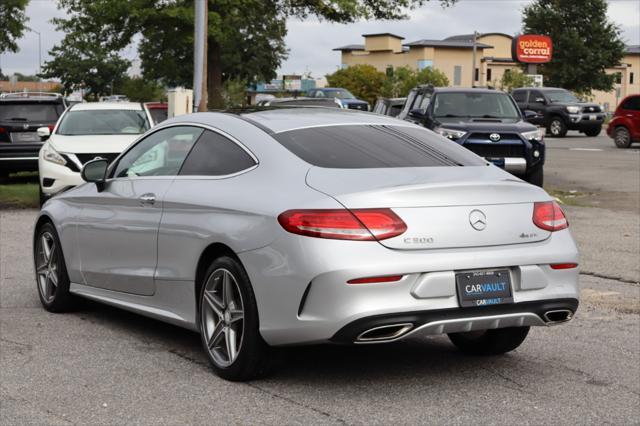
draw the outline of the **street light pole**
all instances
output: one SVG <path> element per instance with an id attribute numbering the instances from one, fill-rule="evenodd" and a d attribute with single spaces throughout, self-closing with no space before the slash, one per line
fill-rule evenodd
<path id="1" fill-rule="evenodd" d="M 41 74 L 41 33 L 38 31 L 32 29 L 30 30 L 38 35 L 38 75 Z M 40 82 L 38 79 L 38 88 L 40 91 L 41 87 Z"/>
<path id="2" fill-rule="evenodd" d="M 195 17 L 194 40 L 194 78 L 193 82 L 194 98 L 194 105 L 197 111 L 206 111 L 207 107 L 207 81 L 206 77 L 207 61 L 207 56 L 208 18 L 208 0 L 195 0 Z"/>

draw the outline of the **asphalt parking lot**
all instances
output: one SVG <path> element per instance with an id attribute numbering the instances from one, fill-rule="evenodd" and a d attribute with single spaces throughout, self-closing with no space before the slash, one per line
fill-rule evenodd
<path id="1" fill-rule="evenodd" d="M 582 304 L 574 320 L 563 327 L 534 328 L 521 348 L 503 357 L 479 358 L 460 355 L 445 337 L 417 338 L 389 345 L 358 347 L 306 347 L 286 350 L 284 364 L 268 379 L 243 384 L 225 382 L 210 371 L 197 334 L 109 307 L 87 302 L 79 312 L 61 315 L 47 313 L 39 305 L 31 265 L 31 233 L 36 210 L 0 210 L 0 424 L 219 424 L 224 423 L 265 424 L 471 424 L 639 423 L 640 408 L 640 146 L 626 150 L 617 150 L 606 136 L 588 138 L 571 133 L 568 138 L 547 140 L 546 187 L 564 202 L 572 230 L 581 250 Z"/>

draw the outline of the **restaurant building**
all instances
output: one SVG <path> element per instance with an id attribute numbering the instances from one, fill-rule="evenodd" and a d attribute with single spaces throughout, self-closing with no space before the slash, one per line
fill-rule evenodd
<path id="1" fill-rule="evenodd" d="M 341 53 L 341 68 L 359 64 L 370 64 L 383 73 L 389 68 L 405 66 L 419 70 L 429 66 L 444 72 L 452 87 L 500 87 L 500 82 L 505 70 L 520 69 L 520 65 L 513 61 L 511 51 L 513 36 L 498 32 L 477 34 L 476 39 L 475 67 L 474 68 L 473 34 L 456 35 L 440 40 L 426 39 L 409 42 L 404 42 L 404 37 L 389 33 L 364 34 L 364 44 L 352 44 L 332 49 Z M 640 46 L 628 46 L 626 54 L 619 66 L 606 70 L 610 73 L 619 73 L 616 89 L 610 92 L 594 92 L 594 101 L 602 104 L 609 110 L 613 110 L 618 101 L 628 94 L 640 92 L 638 77 L 640 70 Z"/>

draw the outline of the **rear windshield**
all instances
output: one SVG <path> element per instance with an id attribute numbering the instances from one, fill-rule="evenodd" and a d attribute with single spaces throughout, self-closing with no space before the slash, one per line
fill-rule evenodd
<path id="1" fill-rule="evenodd" d="M 72 111 L 66 113 L 60 124 L 57 133 L 63 135 L 102 135 L 125 134 L 140 134 L 145 132 L 149 128 L 149 124 L 145 112 L 141 110 L 124 110 L 107 109 L 103 110 L 94 110 Z"/>
<path id="2" fill-rule="evenodd" d="M 487 164 L 484 160 L 454 142 L 445 139 L 428 130 L 418 127 L 363 125 L 341 125 L 293 130 L 273 135 L 279 142 L 304 161 L 318 167 L 351 169 L 364 168 L 431 167 L 454 166 L 479 166 Z"/>
<path id="3" fill-rule="evenodd" d="M 56 122 L 61 114 L 64 110 L 64 106 L 60 104 L 20 103 L 0 103 L 0 120 L 5 121 L 43 122 Z"/>

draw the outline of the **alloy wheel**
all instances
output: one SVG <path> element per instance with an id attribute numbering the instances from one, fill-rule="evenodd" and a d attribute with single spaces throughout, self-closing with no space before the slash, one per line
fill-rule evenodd
<path id="1" fill-rule="evenodd" d="M 552 135 L 556 136 L 560 134 L 561 130 L 561 125 L 560 121 L 556 120 L 553 120 L 550 125 L 550 131 Z"/>
<path id="2" fill-rule="evenodd" d="M 205 284 L 202 299 L 201 325 L 208 350 L 216 364 L 222 367 L 226 367 L 232 364 L 238 357 L 242 343 L 244 331 L 244 307 L 241 293 L 237 281 L 231 272 L 225 269 L 217 269 L 210 274 Z"/>
<path id="3" fill-rule="evenodd" d="M 629 133 L 626 129 L 622 128 L 616 129 L 614 142 L 615 142 L 617 146 L 621 147 L 625 147 L 629 146 L 629 141 L 630 137 Z"/>
<path id="4" fill-rule="evenodd" d="M 45 302 L 50 303 L 55 297 L 59 282 L 60 277 L 57 259 L 59 251 L 55 240 L 52 234 L 48 232 L 43 232 L 38 240 L 37 249 L 36 271 L 38 283 L 38 287 L 42 297 Z"/>

